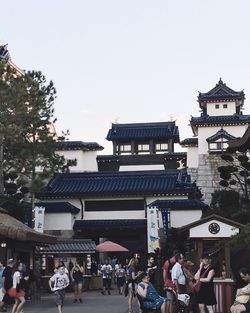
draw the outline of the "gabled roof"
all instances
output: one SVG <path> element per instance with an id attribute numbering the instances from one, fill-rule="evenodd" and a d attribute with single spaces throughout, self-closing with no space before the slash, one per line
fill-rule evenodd
<path id="1" fill-rule="evenodd" d="M 190 209 L 196 210 L 200 210 L 208 208 L 208 205 L 202 201 L 201 200 L 193 199 L 180 199 L 176 200 L 157 200 L 149 204 L 148 206 L 153 207 L 153 206 L 157 207 L 161 209 L 166 209 L 171 208 L 169 209 L 185 210 L 187 209 L 192 210 Z"/>
<path id="2" fill-rule="evenodd" d="M 198 138 L 187 138 L 185 139 L 180 142 L 180 144 L 181 146 L 186 147 L 194 146 L 198 146 Z"/>
<path id="3" fill-rule="evenodd" d="M 199 93 L 198 100 L 199 102 L 203 102 L 221 100 L 244 100 L 245 96 L 244 91 L 235 91 L 230 88 L 220 79 L 218 83 L 217 83 L 215 87 L 206 93 Z"/>
<path id="4" fill-rule="evenodd" d="M 211 220 L 217 220 L 223 223 L 234 226 L 240 228 L 242 228 L 246 225 L 241 224 L 229 219 L 216 214 L 213 214 L 206 217 L 191 223 L 184 226 L 178 229 L 181 231 L 187 230 L 195 227 L 199 225 L 201 225 Z"/>
<path id="5" fill-rule="evenodd" d="M 192 126 L 209 126 L 228 125 L 233 125 L 246 124 L 250 123 L 250 115 L 234 114 L 235 115 L 221 116 L 212 116 L 206 115 L 198 117 L 191 117 L 190 124 Z"/>
<path id="6" fill-rule="evenodd" d="M 144 171 L 122 172 L 89 172 L 56 174 L 49 182 L 45 191 L 36 195 L 40 198 L 49 198 L 74 197 L 78 196 L 85 197 L 93 197 L 91 196 L 101 197 L 110 196 L 108 197 L 118 196 L 141 195 L 170 194 L 186 194 L 192 188 L 190 184 L 177 183 L 178 175 L 179 174 L 178 170 L 173 170 L 169 171 Z M 182 178 L 182 183 L 189 182 L 189 177 L 185 171 Z"/>
<path id="7" fill-rule="evenodd" d="M 231 135 L 223 129 L 220 129 L 217 133 L 211 136 L 206 139 L 208 143 L 209 142 L 213 142 L 221 138 L 224 138 L 228 140 L 232 140 L 237 138 L 232 135 Z"/>
<path id="8" fill-rule="evenodd" d="M 48 245 L 48 246 L 40 248 L 37 249 L 37 253 L 42 254 L 57 254 L 62 253 L 67 254 L 72 253 L 76 254 L 89 253 L 94 253 L 96 248 L 96 246 L 95 242 L 90 239 L 64 239 L 60 240 L 60 238 L 56 243 Z"/>
<path id="9" fill-rule="evenodd" d="M 37 201 L 36 206 L 44 207 L 45 209 L 45 213 L 65 213 L 69 212 L 70 213 L 75 214 L 79 213 L 80 209 L 76 207 L 68 202 L 38 202 Z"/>
<path id="10" fill-rule="evenodd" d="M 102 146 L 95 142 L 91 142 L 73 141 L 58 141 L 56 144 L 56 149 L 59 150 L 77 150 L 92 151 L 96 151 L 105 149 Z"/>
<path id="11" fill-rule="evenodd" d="M 123 124 L 112 124 L 112 128 L 110 129 L 106 138 L 107 140 L 111 141 L 118 140 L 116 141 L 145 140 L 152 139 L 161 140 L 165 140 L 172 139 L 176 142 L 179 142 L 179 131 L 178 126 L 175 125 L 175 122 L 158 122 L 154 123 L 145 123 Z"/>

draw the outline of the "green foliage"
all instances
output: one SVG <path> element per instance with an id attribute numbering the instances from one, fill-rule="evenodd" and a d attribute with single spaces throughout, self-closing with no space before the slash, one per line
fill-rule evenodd
<path id="1" fill-rule="evenodd" d="M 230 238 L 230 239 L 227 244 L 230 246 L 232 252 L 235 253 L 236 253 L 247 248 L 248 250 L 250 246 L 250 223 L 245 226 L 245 227 L 241 229 L 240 233 Z"/>
<path id="2" fill-rule="evenodd" d="M 6 63 L 0 62 L 0 133 L 3 137 L 3 144 L 1 144 L 0 149 L 3 148 L 3 158 L 0 162 L 0 186 L 4 186 L 4 193 L 0 198 L 0 205 L 5 206 L 8 197 L 11 205 L 12 201 L 16 202 L 17 207 L 20 200 L 20 194 L 25 195 L 20 191 L 31 192 L 34 203 L 34 193 L 40 191 L 45 185 L 52 174 L 61 171 L 68 171 L 68 167 L 76 164 L 76 160 L 66 160 L 61 156 L 56 153 L 56 135 L 53 124 L 56 120 L 54 116 L 54 101 L 56 97 L 56 91 L 52 81 L 47 82 L 45 76 L 40 72 L 31 71 L 27 72 L 23 75 L 15 75 L 14 71 Z"/>

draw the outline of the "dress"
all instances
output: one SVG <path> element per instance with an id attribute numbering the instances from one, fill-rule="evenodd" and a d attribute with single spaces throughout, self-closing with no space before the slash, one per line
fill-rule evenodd
<path id="1" fill-rule="evenodd" d="M 213 277 L 212 280 L 209 282 L 201 282 L 201 287 L 196 297 L 196 300 L 198 304 L 213 305 L 217 304 L 217 303 L 214 291 Z M 213 268 L 209 268 L 211 269 L 207 271 L 203 266 L 200 273 L 200 276 L 202 276 L 202 278 L 206 278 L 208 275 L 210 270 L 214 269 Z M 204 272 L 206 271 L 206 273 Z M 204 274 L 205 273 L 205 276 Z"/>
<path id="2" fill-rule="evenodd" d="M 143 306 L 146 308 L 151 309 L 160 308 L 162 304 L 168 299 L 159 295 L 154 287 L 151 283 L 148 283 L 147 293 L 146 297 L 143 301 Z M 140 283 L 139 286 L 143 289 L 145 289 L 145 287 L 144 283 Z"/>

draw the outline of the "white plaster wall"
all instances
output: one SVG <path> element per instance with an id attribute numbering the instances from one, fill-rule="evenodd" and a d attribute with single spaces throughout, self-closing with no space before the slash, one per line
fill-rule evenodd
<path id="1" fill-rule="evenodd" d="M 71 213 L 45 213 L 44 218 L 44 230 L 72 230 L 73 226 L 74 219 Z"/>
<path id="2" fill-rule="evenodd" d="M 64 156 L 67 159 L 77 159 L 77 165 L 72 167 L 70 167 L 70 172 L 74 172 L 93 171 L 98 171 L 96 159 L 97 153 L 96 151 L 90 151 L 74 150 L 70 151 L 66 150 L 67 151 L 61 150 L 63 151 L 57 151 L 58 155 Z"/>
<path id="3" fill-rule="evenodd" d="M 84 212 L 84 220 L 96 220 L 123 219 L 144 219 L 145 217 L 145 211 L 143 210 L 139 210 L 137 211 L 115 211 L 93 212 Z"/>
<path id="4" fill-rule="evenodd" d="M 187 150 L 187 167 L 190 168 L 197 168 L 198 166 L 198 147 L 188 147 Z"/>
<path id="5" fill-rule="evenodd" d="M 165 169 L 163 164 L 157 164 L 153 165 L 127 165 L 120 166 L 119 172 L 120 171 L 140 171 L 159 170 L 163 170 Z"/>
<path id="6" fill-rule="evenodd" d="M 221 126 L 210 126 L 208 127 L 199 127 L 198 130 L 198 139 L 199 137 L 198 144 L 198 154 L 208 154 L 208 143 L 206 139 L 215 134 L 221 129 Z M 236 137 L 242 137 L 246 130 L 248 126 L 248 124 L 244 125 L 228 126 L 223 126 L 223 129 L 229 133 L 230 134 Z"/>
<path id="7" fill-rule="evenodd" d="M 228 224 L 226 224 L 214 219 L 201 225 L 199 225 L 195 227 L 190 229 L 190 238 L 216 238 L 220 237 L 221 238 L 225 238 L 230 237 L 239 233 L 239 228 L 235 228 L 235 227 Z M 209 225 L 212 223 L 217 223 L 220 227 L 220 231 L 216 234 L 211 234 L 209 231 Z"/>
<path id="8" fill-rule="evenodd" d="M 171 227 L 181 227 L 196 221 L 200 219 L 202 215 L 202 211 L 200 210 L 171 210 L 170 213 L 170 223 Z"/>
<path id="9" fill-rule="evenodd" d="M 219 102 L 211 103 L 207 103 L 207 114 L 211 116 L 221 116 L 226 115 L 226 116 L 235 114 L 236 112 L 236 103 L 234 102 L 228 102 L 224 101 L 226 102 Z M 227 104 L 227 108 L 223 108 L 223 104 Z M 217 109 L 216 110 L 215 105 L 219 105 L 219 109 Z"/>

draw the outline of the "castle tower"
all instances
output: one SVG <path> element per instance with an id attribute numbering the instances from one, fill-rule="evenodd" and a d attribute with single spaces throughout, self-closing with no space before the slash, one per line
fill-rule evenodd
<path id="1" fill-rule="evenodd" d="M 228 148 L 228 141 L 237 138 L 242 137 L 246 130 L 250 122 L 250 115 L 244 115 L 242 111 L 244 104 L 245 96 L 244 91 L 235 91 L 229 87 L 220 79 L 214 88 L 205 93 L 199 93 L 198 97 L 198 101 L 202 114 L 198 117 L 191 117 L 190 124 L 195 138 L 187 138 L 180 143 L 183 147 L 187 147 L 187 162 L 188 170 L 192 180 L 196 180 L 198 186 L 202 188 L 205 199 L 208 204 L 211 202 L 212 194 L 215 190 L 220 189 L 219 181 L 220 177 L 217 169 L 222 163 L 220 155 Z"/>

